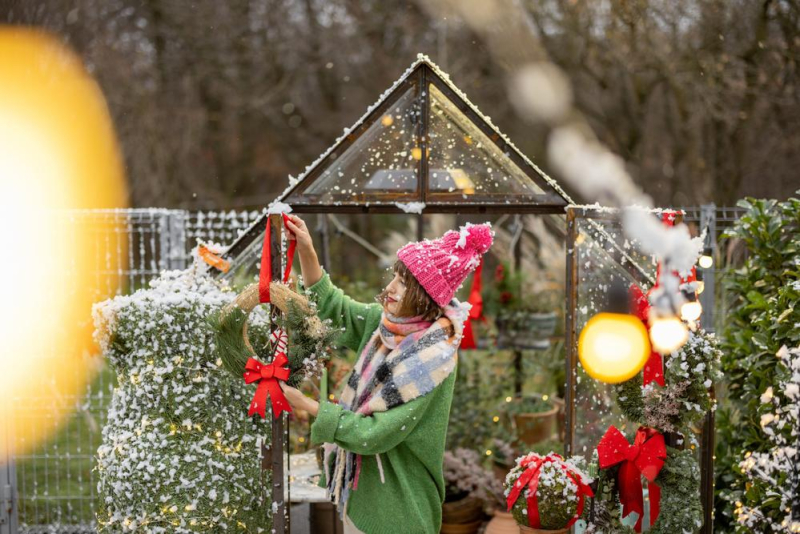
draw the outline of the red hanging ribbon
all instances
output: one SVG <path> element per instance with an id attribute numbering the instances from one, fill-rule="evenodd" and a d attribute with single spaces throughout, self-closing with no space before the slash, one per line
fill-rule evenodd
<path id="1" fill-rule="evenodd" d="M 578 488 L 578 506 L 575 514 L 566 525 L 568 529 L 582 516 L 586 497 L 594 497 L 593 491 L 587 484 L 583 483 L 580 476 L 572 472 L 567 466 L 562 463 L 563 459 L 558 453 L 542 457 L 537 455 L 525 458 L 520 464 L 525 470 L 515 483 L 507 498 L 507 511 L 511 511 L 519 496 L 527 485 L 528 489 L 527 507 L 529 526 L 537 529 L 541 527 L 541 522 L 538 507 L 538 486 L 541 468 L 545 462 L 559 462 L 562 469 Z"/>
<path id="2" fill-rule="evenodd" d="M 644 294 L 637 284 L 631 284 L 629 292 L 630 300 L 631 313 L 641 320 L 649 332 L 649 313 L 650 305 L 648 295 Z M 645 386 L 654 381 L 664 388 L 665 382 L 663 368 L 663 360 L 661 354 L 651 349 L 651 353 L 643 369 L 643 385 Z"/>
<path id="3" fill-rule="evenodd" d="M 473 321 L 486 321 L 483 315 L 482 282 L 481 276 L 482 274 L 483 260 L 482 257 L 473 275 L 472 284 L 467 302 L 472 306 L 469 313 L 468 319 L 465 324 L 464 331 L 460 347 L 462 349 L 473 349 L 477 348 L 473 327 Z"/>
<path id="4" fill-rule="evenodd" d="M 660 286 L 658 282 L 661 274 L 661 263 L 657 265 L 656 284 L 645 295 L 637 284 L 630 285 L 630 301 L 631 313 L 641 320 L 649 331 L 650 327 L 649 320 L 649 312 L 650 308 L 649 293 Z M 661 386 L 665 387 L 665 380 L 662 355 L 653 349 L 643 369 L 643 385 L 646 386 L 654 381 Z M 661 216 L 662 224 L 671 227 L 675 225 L 678 212 L 674 210 L 664 210 Z M 696 270 L 694 266 L 686 277 L 681 277 L 681 283 L 687 283 L 696 280 Z M 676 270 L 675 275 L 679 276 Z"/>
<path id="5" fill-rule="evenodd" d="M 288 363 L 288 357 L 282 352 L 276 354 L 272 362 L 268 364 L 264 364 L 254 358 L 248 358 L 243 376 L 247 384 L 259 382 L 248 412 L 248 416 L 258 413 L 262 419 L 266 417 L 266 408 L 268 396 L 272 399 L 273 417 L 279 417 L 282 411 L 292 412 L 291 407 L 286 399 L 280 386 L 278 380 L 286 381 L 290 375 L 290 370 L 285 367 Z"/>
<path id="6" fill-rule="evenodd" d="M 270 303 L 270 284 L 272 280 L 271 234 L 271 226 L 269 216 L 266 223 L 265 236 L 262 248 L 261 264 L 259 278 L 259 303 Z M 293 260 L 297 242 L 295 240 L 291 240 L 288 248 L 286 269 L 282 280 L 284 284 L 287 283 L 291 272 Z M 287 222 L 290 218 L 283 212 L 282 217 L 286 230 L 291 233 L 288 227 Z"/>
<path id="7" fill-rule="evenodd" d="M 639 515 L 634 531 L 640 532 L 644 513 L 642 475 L 647 479 L 651 505 L 650 518 L 650 526 L 654 524 L 660 512 L 660 488 L 654 482 L 663 465 L 667 455 L 664 436 L 654 429 L 645 427 L 638 428 L 632 446 L 619 430 L 611 425 L 597 446 L 600 468 L 605 469 L 621 463 L 617 478 L 620 500 L 623 506 L 622 517 L 626 517 L 633 511 Z"/>

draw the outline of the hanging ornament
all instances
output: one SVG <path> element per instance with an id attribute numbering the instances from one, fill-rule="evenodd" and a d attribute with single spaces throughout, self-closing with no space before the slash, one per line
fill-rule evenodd
<path id="1" fill-rule="evenodd" d="M 667 317 L 655 317 L 651 320 L 650 335 L 650 339 L 653 349 L 662 354 L 669 354 L 683 346 L 689 338 L 689 332 L 687 326 L 677 316 L 669 316 Z"/>
<path id="2" fill-rule="evenodd" d="M 704 249 L 698 261 L 699 266 L 704 269 L 710 269 L 713 265 L 713 252 L 711 248 L 707 246 Z"/>
<path id="3" fill-rule="evenodd" d="M 681 307 L 681 317 L 684 321 L 691 322 L 696 322 L 700 317 L 702 313 L 702 304 L 697 300 L 697 295 L 691 286 L 684 294 L 685 301 Z"/>

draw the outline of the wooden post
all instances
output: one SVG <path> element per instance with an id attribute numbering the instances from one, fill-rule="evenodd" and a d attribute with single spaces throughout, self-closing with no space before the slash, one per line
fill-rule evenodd
<path id="1" fill-rule="evenodd" d="M 272 499 L 274 512 L 273 517 L 273 532 L 277 534 L 283 534 L 287 533 L 286 516 L 286 505 L 284 497 L 284 468 L 283 461 L 284 419 L 285 413 L 280 417 L 272 419 L 270 452 L 272 476 Z M 282 280 L 282 261 L 281 238 L 283 229 L 282 218 L 280 214 L 269 217 L 271 227 L 270 238 L 271 256 L 272 260 L 271 273 L 273 280 Z M 271 306 L 272 329 L 277 328 L 274 320 L 280 313 L 276 306 Z"/>
<path id="2" fill-rule="evenodd" d="M 701 531 L 704 534 L 713 534 L 714 489 L 715 437 L 715 411 L 709 410 L 706 414 L 702 431 L 701 449 L 700 453 L 701 479 L 700 487 L 704 522 Z M 710 391 L 712 402 L 716 402 L 714 386 L 712 384 Z"/>
<path id="3" fill-rule="evenodd" d="M 514 380 L 514 387 L 516 396 L 521 398 L 524 379 L 523 374 L 522 361 L 523 355 L 521 349 L 514 349 L 513 354 Z M 522 240 L 522 223 L 521 215 L 515 216 L 515 234 L 519 236 L 514 243 L 513 254 L 514 269 L 517 273 L 521 268 Z"/>
<path id="4" fill-rule="evenodd" d="M 574 210 L 567 208 L 566 262 L 565 352 L 566 381 L 565 390 L 565 453 L 567 457 L 573 454 L 575 429 L 576 375 L 577 363 L 577 342 L 576 323 L 577 301 L 577 252 L 576 248 L 577 226 Z"/>

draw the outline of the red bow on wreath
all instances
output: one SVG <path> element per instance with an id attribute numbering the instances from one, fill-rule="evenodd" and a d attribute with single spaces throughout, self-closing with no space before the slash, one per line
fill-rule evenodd
<path id="1" fill-rule="evenodd" d="M 519 465 L 526 469 L 515 483 L 507 498 L 507 511 L 511 511 L 523 489 L 527 486 L 529 490 L 527 500 L 527 514 L 530 526 L 537 529 L 541 527 L 538 506 L 538 486 L 541 468 L 545 462 L 555 462 L 564 460 L 558 453 L 543 457 L 531 457 L 523 459 Z M 593 497 L 594 493 L 590 487 L 582 481 L 580 476 L 570 471 L 567 466 L 561 463 L 561 467 L 578 488 L 578 504 L 576 513 L 570 520 L 566 526 L 571 527 L 581 516 L 583 512 L 585 496 Z"/>
<path id="2" fill-rule="evenodd" d="M 632 512 L 636 512 L 639 516 L 634 530 L 641 533 L 642 521 L 644 513 L 642 475 L 648 480 L 648 486 L 650 502 L 650 525 L 652 526 L 660 512 L 660 488 L 654 482 L 660 471 L 667 456 L 664 437 L 653 428 L 641 427 L 637 430 L 633 444 L 629 444 L 624 435 L 612 425 L 600 441 L 597 447 L 600 468 L 605 469 L 620 463 L 617 482 L 623 510 L 622 517 L 626 517 Z"/>
<path id="3" fill-rule="evenodd" d="M 288 359 L 284 353 L 276 353 L 272 363 L 264 364 L 254 358 L 249 358 L 245 366 L 244 379 L 247 384 L 259 382 L 249 409 L 248 416 L 258 413 L 262 419 L 266 417 L 266 407 L 268 394 L 272 401 L 273 417 L 279 417 L 282 411 L 291 412 L 291 407 L 286 399 L 280 386 L 278 380 L 286 381 L 290 375 L 290 370 L 285 367 L 288 363 Z"/>

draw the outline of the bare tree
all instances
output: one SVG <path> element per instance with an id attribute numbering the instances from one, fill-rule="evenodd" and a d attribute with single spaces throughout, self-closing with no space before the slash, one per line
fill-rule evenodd
<path id="1" fill-rule="evenodd" d="M 40 27 L 59 35 L 77 50 L 105 92 L 123 149 L 134 205 L 175 206 L 196 208 L 262 206 L 285 187 L 287 174 L 297 174 L 350 125 L 421 52 L 430 54 L 527 154 L 543 160 L 545 131 L 520 122 L 507 102 L 506 76 L 515 62 L 526 61 L 543 52 L 570 76 L 578 105 L 602 140 L 630 162 L 633 176 L 660 205 L 677 205 L 712 201 L 725 205 L 746 194 L 783 197 L 800 188 L 800 91 L 798 87 L 799 7 L 789 0 L 570 0 L 523 0 L 525 21 L 494 21 L 488 32 L 477 35 L 446 2 L 383 2 L 379 0 L 240 0 L 233 2 L 158 0 L 0 0 L 0 21 Z M 531 50 L 507 36 L 529 31 L 543 49 Z M 504 46 L 503 61 L 488 52 L 491 46 Z M 484 2 L 485 9 L 469 16 L 487 16 L 495 2 Z"/>

